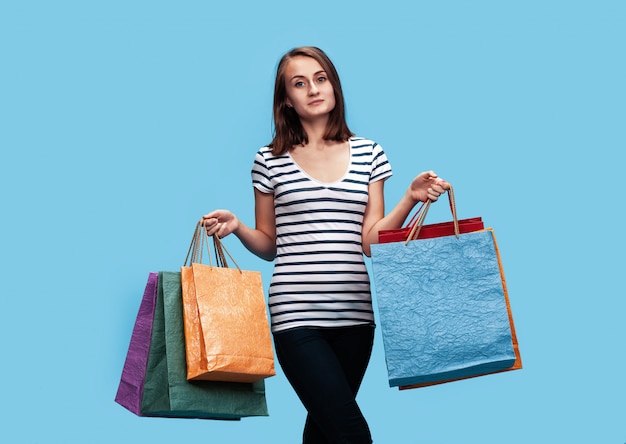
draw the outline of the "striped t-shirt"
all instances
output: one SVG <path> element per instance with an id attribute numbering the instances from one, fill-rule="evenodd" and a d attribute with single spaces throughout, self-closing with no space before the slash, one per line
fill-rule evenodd
<path id="1" fill-rule="evenodd" d="M 343 177 L 334 183 L 322 183 L 308 176 L 295 162 L 289 153 L 273 156 L 270 148 L 264 147 L 257 152 L 252 170 L 253 186 L 263 193 L 273 193 L 276 219 L 277 251 L 272 279 L 269 289 L 269 307 L 273 332 L 299 327 L 338 327 L 374 323 L 369 280 L 362 252 L 362 222 L 368 198 L 368 184 L 391 177 L 391 168 L 381 146 L 369 140 L 354 137 L 349 140 L 351 154 L 349 167 Z"/>

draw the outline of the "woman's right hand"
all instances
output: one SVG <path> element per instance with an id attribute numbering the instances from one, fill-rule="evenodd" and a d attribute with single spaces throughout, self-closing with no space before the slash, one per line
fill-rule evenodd
<path id="1" fill-rule="evenodd" d="M 202 223 L 206 230 L 209 236 L 216 234 L 221 238 L 223 238 L 237 230 L 239 227 L 239 220 L 231 211 L 225 210 L 216 210 L 207 214 L 202 217 Z"/>

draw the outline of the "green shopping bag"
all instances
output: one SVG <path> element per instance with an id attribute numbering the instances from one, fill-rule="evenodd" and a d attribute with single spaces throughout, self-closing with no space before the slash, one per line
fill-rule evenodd
<path id="1" fill-rule="evenodd" d="M 153 323 L 153 328 L 142 401 L 141 412 L 142 416 L 151 416 L 234 420 L 249 416 L 268 416 L 265 394 L 264 380 L 253 383 L 245 383 L 202 381 L 187 381 L 180 272 L 159 272 L 157 298 Z"/>

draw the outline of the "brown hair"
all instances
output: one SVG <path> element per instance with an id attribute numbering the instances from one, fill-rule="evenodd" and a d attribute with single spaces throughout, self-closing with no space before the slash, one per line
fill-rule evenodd
<path id="1" fill-rule="evenodd" d="M 335 108 L 330 112 L 324 140 L 345 141 L 354 134 L 350 130 L 346 122 L 343 94 L 338 74 L 335 67 L 327 55 L 319 48 L 307 46 L 295 48 L 284 55 L 278 64 L 275 83 L 273 107 L 274 127 L 274 137 L 270 145 L 273 155 L 282 155 L 295 145 L 308 143 L 308 137 L 295 110 L 286 105 L 286 88 L 285 71 L 287 63 L 296 56 L 304 56 L 313 58 L 321 65 L 333 87 L 335 99 Z"/>

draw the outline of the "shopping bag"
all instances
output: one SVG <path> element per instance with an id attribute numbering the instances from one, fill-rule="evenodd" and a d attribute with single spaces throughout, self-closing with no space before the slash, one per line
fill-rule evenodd
<path id="1" fill-rule="evenodd" d="M 469 376 L 441 380 L 433 382 L 409 385 L 399 387 L 400 390 L 404 390 L 429 386 L 466 379 L 482 376 L 489 374 L 498 373 L 522 369 L 522 363 L 520 351 L 510 304 L 505 278 L 498 246 L 496 239 L 494 234 L 494 243 L 502 280 L 504 296 L 509 320 L 511 328 L 512 342 L 515 355 L 515 363 L 510 367 L 499 370 L 477 374 Z"/>
<path id="2" fill-rule="evenodd" d="M 152 323 L 154 314 L 157 291 L 158 273 L 149 273 L 148 279 L 141 302 L 134 326 L 117 393 L 115 398 L 116 402 L 135 414 L 140 415 L 142 395 L 152 332 Z"/>
<path id="3" fill-rule="evenodd" d="M 452 188 L 448 193 L 450 208 L 453 215 L 453 221 L 423 225 L 419 226 L 420 222 L 423 222 L 426 216 L 429 205 L 424 202 L 405 227 L 397 229 L 380 230 L 378 236 L 379 243 L 385 243 L 405 241 L 408 239 L 425 239 L 452 235 L 457 233 L 467 233 L 484 229 L 484 224 L 481 217 L 476 217 L 464 219 L 456 220 L 456 209 L 453 192 Z M 419 231 L 415 230 L 419 227 Z"/>
<path id="4" fill-rule="evenodd" d="M 254 382 L 275 375 L 274 357 L 262 281 L 260 272 L 241 270 L 233 259 L 236 268 L 228 268 L 225 252 L 230 256 L 217 236 L 212 236 L 217 266 L 203 264 L 201 253 L 206 236 L 204 228 L 199 222 L 192 240 L 190 265 L 187 265 L 190 254 L 181 270 L 187 366 L 187 379 L 242 382 Z"/>
<path id="5" fill-rule="evenodd" d="M 505 292 L 504 278 L 496 247 L 495 238 L 491 229 L 461 233 L 451 192 L 450 195 L 453 218 L 453 235 L 419 240 L 429 201 L 411 235 L 418 240 L 408 238 L 404 241 L 372 245 L 372 265 L 390 387 L 411 388 L 462 379 L 512 369 L 518 359 L 513 342 L 514 330 Z"/>
<path id="6" fill-rule="evenodd" d="M 159 272 L 156 304 L 153 322 L 153 327 L 141 408 L 142 416 L 153 416 L 210 419 L 237 419 L 249 416 L 268 416 L 264 380 L 251 383 L 200 381 L 187 381 L 186 376 L 185 347 L 183 324 L 180 272 Z"/>
<path id="7" fill-rule="evenodd" d="M 454 222 L 443 222 L 424 225 L 419 234 L 418 239 L 423 239 L 446 236 L 454 234 Z M 406 240 L 414 226 L 410 224 L 407 226 L 399 229 L 381 230 L 378 237 L 379 243 L 385 243 L 402 241 Z M 481 217 L 475 217 L 458 220 L 459 232 L 462 233 L 477 231 L 484 229 L 484 224 Z"/>

